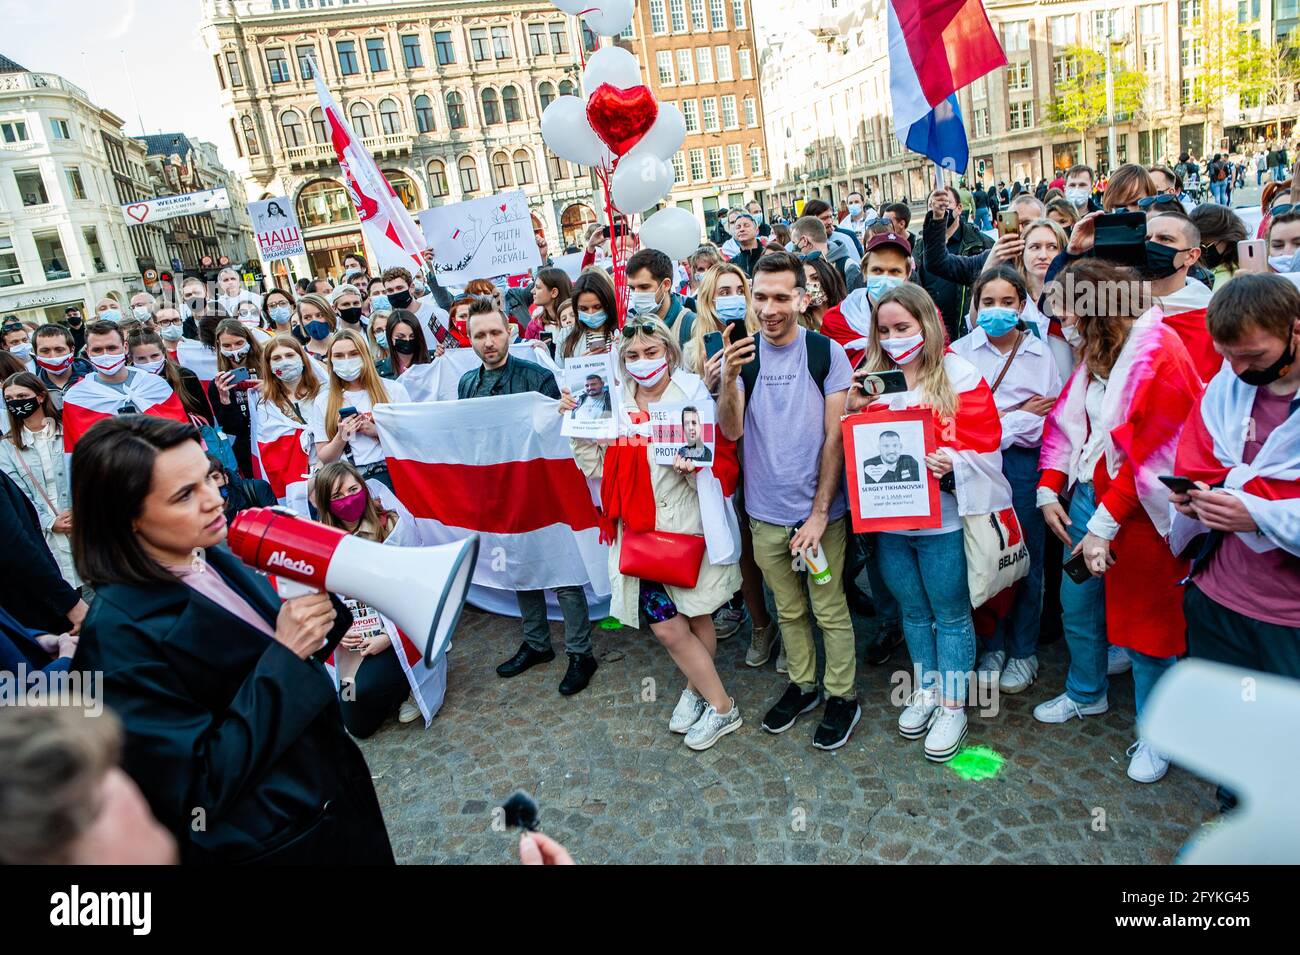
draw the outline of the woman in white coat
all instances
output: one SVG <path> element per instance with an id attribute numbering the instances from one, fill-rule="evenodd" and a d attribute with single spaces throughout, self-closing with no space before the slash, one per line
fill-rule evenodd
<path id="1" fill-rule="evenodd" d="M 712 404 L 703 380 L 683 369 L 681 351 L 675 335 L 659 319 L 633 320 L 623 327 L 618 361 L 621 375 L 620 438 L 611 444 L 574 439 L 575 458 L 589 478 L 600 478 L 605 539 L 610 540 L 611 613 L 627 626 L 638 627 L 641 612 L 688 682 L 669 722 L 670 731 L 684 733 L 687 747 L 702 751 L 741 725 L 741 716 L 715 669 L 716 637 L 712 616 L 740 586 L 738 526 L 728 496 L 733 492 L 739 471 L 733 446 L 717 435 L 712 467 L 702 469 L 679 455 L 671 467 L 654 463 L 648 450 L 649 405 L 660 402 L 687 405 Z M 558 407 L 562 415 L 577 405 L 567 388 Z"/>

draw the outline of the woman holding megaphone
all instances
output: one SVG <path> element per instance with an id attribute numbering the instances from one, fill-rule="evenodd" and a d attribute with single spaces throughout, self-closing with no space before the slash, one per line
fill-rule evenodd
<path id="1" fill-rule="evenodd" d="M 323 663 L 353 622 L 339 600 L 321 592 L 281 603 L 268 584 L 224 549 L 226 517 L 195 427 L 156 417 L 126 414 L 99 422 L 79 442 L 72 461 L 73 551 L 79 571 L 97 594 L 83 627 L 74 669 L 98 676 L 105 702 L 117 713 L 125 729 L 124 767 L 141 787 L 158 819 L 174 833 L 184 862 L 392 863 L 393 856 L 366 762 L 344 729 L 335 692 Z"/>

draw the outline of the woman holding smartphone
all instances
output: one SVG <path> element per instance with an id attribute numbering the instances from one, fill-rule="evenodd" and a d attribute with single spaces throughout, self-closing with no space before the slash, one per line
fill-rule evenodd
<path id="1" fill-rule="evenodd" d="M 748 278 L 738 266 L 723 262 L 711 267 L 700 276 L 696 296 L 696 317 L 690 338 L 683 347 L 683 364 L 686 369 L 704 379 L 711 392 L 717 391 L 721 370 L 722 333 L 727 322 L 743 322 L 748 334 L 757 332 L 758 322 L 752 311 Z M 720 337 L 714 340 L 717 346 L 711 358 L 707 356 L 706 337 L 715 332 Z M 733 334 L 733 341 L 743 336 Z"/>
<path id="2" fill-rule="evenodd" d="M 251 329 L 236 319 L 225 319 L 218 324 L 215 331 L 217 358 L 217 375 L 208 385 L 208 399 L 215 413 L 219 427 L 234 440 L 234 450 L 240 473 L 246 478 L 254 477 L 251 458 L 250 425 L 248 390 L 257 386 L 256 372 L 261 362 L 261 349 Z"/>
<path id="3" fill-rule="evenodd" d="M 318 459 L 326 464 L 345 458 L 353 464 L 364 478 L 373 478 L 392 488 L 391 480 L 373 417 L 373 408 L 380 404 L 410 402 L 410 396 L 399 381 L 386 381 L 380 377 L 371 358 L 367 340 L 357 331 L 345 330 L 337 333 L 330 342 L 327 385 L 313 402 L 308 422 L 315 440 Z"/>

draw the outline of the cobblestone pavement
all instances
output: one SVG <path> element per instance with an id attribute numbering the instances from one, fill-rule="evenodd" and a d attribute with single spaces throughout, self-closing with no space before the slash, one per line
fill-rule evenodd
<path id="1" fill-rule="evenodd" d="M 1169 863 L 1190 833 L 1216 812 L 1212 785 L 1174 766 L 1160 784 L 1142 786 L 1127 779 L 1125 750 L 1133 740 L 1133 690 L 1128 674 L 1113 679 L 1108 714 L 1053 727 L 1035 723 L 1031 707 L 1062 690 L 1067 655 L 1062 641 L 1043 648 L 1039 681 L 1019 697 L 1004 697 L 997 717 L 972 716 L 967 746 L 988 746 L 1007 760 L 996 777 L 972 782 L 924 760 L 921 741 L 905 742 L 894 729 L 898 712 L 890 702 L 890 674 L 908 666 L 902 648 L 888 667 L 859 667 L 858 690 L 864 714 L 848 746 L 828 754 L 810 746 L 820 709 L 779 737 L 761 730 L 761 717 L 786 685 L 771 663 L 757 671 L 742 664 L 749 628 L 719 645 L 719 672 L 743 713 L 744 726 L 704 753 L 691 752 L 666 726 L 684 681 L 649 632 L 595 630 L 599 669 L 587 691 L 566 700 L 555 691 L 565 667 L 560 626 L 553 624 L 558 659 L 507 681 L 493 670 L 520 645 L 519 622 L 466 608 L 450 656 L 447 701 L 429 729 L 391 722 L 363 745 L 398 859 L 402 863 L 504 863 L 516 860 L 517 837 L 492 829 L 492 810 L 518 787 L 537 797 L 544 831 L 563 842 L 579 862 L 673 863 L 862 862 Z M 652 685 L 656 699 L 641 701 Z"/>

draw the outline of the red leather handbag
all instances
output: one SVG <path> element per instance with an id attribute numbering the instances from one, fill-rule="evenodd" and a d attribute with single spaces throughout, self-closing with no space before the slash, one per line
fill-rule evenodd
<path id="1" fill-rule="evenodd" d="M 621 546 L 619 570 L 622 575 L 688 589 L 696 587 L 705 550 L 705 538 L 701 535 L 680 534 L 655 531 L 632 531 L 624 529 Z"/>

